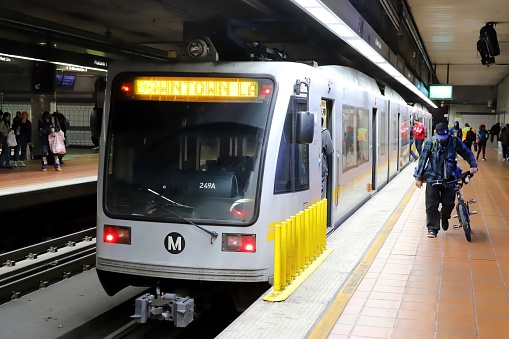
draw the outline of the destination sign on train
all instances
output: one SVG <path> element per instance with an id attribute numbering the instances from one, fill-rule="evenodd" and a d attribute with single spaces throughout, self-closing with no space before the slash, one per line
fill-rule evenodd
<path id="1" fill-rule="evenodd" d="M 134 83 L 134 94 L 145 97 L 150 95 L 152 99 L 167 100 L 177 100 L 187 98 L 193 98 L 203 100 L 220 100 L 257 99 L 259 94 L 258 89 L 258 82 L 252 79 L 234 78 L 204 78 L 192 77 L 188 78 L 158 77 L 137 77 Z"/>

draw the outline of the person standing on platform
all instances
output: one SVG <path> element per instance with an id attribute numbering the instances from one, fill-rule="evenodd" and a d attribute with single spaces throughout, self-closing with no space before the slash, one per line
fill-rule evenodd
<path id="1" fill-rule="evenodd" d="M 414 119 L 414 125 L 412 131 L 415 142 L 415 144 L 417 151 L 420 157 L 420 155 L 422 150 L 422 146 L 425 138 L 426 137 L 426 133 L 424 124 L 419 121 L 419 119 Z"/>
<path id="2" fill-rule="evenodd" d="M 410 129 L 409 134 L 410 141 L 409 146 L 409 150 L 410 154 L 412 157 L 414 161 L 418 160 L 418 155 L 415 154 L 412 148 L 413 145 L 415 141 L 413 135 L 413 129 Z"/>
<path id="3" fill-rule="evenodd" d="M 460 138 L 461 140 L 462 136 L 462 130 L 459 126 L 459 122 L 457 121 L 455 121 L 454 125 L 451 129 L 450 127 L 450 132 L 451 136 L 455 136 Z"/>
<path id="4" fill-rule="evenodd" d="M 42 117 L 38 123 L 38 128 L 40 135 L 40 140 L 42 147 L 42 153 L 41 151 L 42 159 L 42 170 L 46 171 L 48 166 L 47 159 L 49 152 L 49 143 L 48 136 L 53 133 L 57 132 L 61 130 L 58 120 L 51 116 L 51 115 L 48 111 L 44 111 Z M 58 155 L 54 155 L 54 166 L 56 171 L 62 171 L 61 167 L 59 162 Z"/>
<path id="5" fill-rule="evenodd" d="M 489 135 L 488 137 L 488 132 L 486 129 L 485 124 L 481 124 L 479 128 L 479 130 L 477 134 L 477 141 L 478 147 L 476 159 L 477 160 L 478 160 L 482 150 L 482 161 L 486 161 L 485 155 L 486 145 Z"/>
<path id="6" fill-rule="evenodd" d="M 450 181 L 459 179 L 461 173 L 457 165 L 457 154 L 461 155 L 468 163 L 472 174 L 477 172 L 477 164 L 474 155 L 459 138 L 450 135 L 448 127 L 446 123 L 440 123 L 436 125 L 435 135 L 424 144 L 422 154 L 420 155 L 415 175 L 416 179 L 415 183 L 416 187 L 421 188 L 424 180 L 426 180 L 426 186 L 425 199 L 427 227 L 428 229 L 427 237 L 432 238 L 436 238 L 440 227 L 440 219 L 444 231 L 448 230 L 450 217 L 455 204 L 456 195 L 454 182 L 447 184 L 439 184 L 445 181 Z M 440 203 L 442 207 L 440 212 L 439 208 Z M 432 184 L 437 182 L 437 186 Z"/>
<path id="7" fill-rule="evenodd" d="M 21 111 L 17 111 L 16 114 L 12 120 L 12 124 L 14 127 L 14 123 L 18 120 L 21 119 L 21 113 L 22 113 Z"/>
<path id="8" fill-rule="evenodd" d="M 24 160 L 26 159 L 27 151 L 27 147 L 31 142 L 32 126 L 31 122 L 28 118 L 28 114 L 26 111 L 22 111 L 20 119 L 16 119 L 13 123 L 12 128 L 15 132 L 17 144 L 15 147 L 14 160 L 14 167 L 20 166 L 21 167 L 26 167 Z"/>
<path id="9" fill-rule="evenodd" d="M 324 189 L 326 184 L 326 180 L 328 175 L 328 168 L 329 170 L 328 162 L 330 157 L 334 150 L 333 147 L 334 147 L 330 133 L 324 125 L 324 121 L 323 116 L 321 120 L 322 124 L 322 130 L 321 134 L 322 144 L 321 142 L 322 148 L 322 160 L 321 158 L 322 164 L 321 163 L 322 171 L 322 198 L 326 197 L 325 196 L 325 191 Z"/>
<path id="10" fill-rule="evenodd" d="M 462 140 L 465 145 L 471 150 L 472 145 L 476 140 L 476 134 L 472 127 L 467 123 L 465 123 L 465 127 L 462 130 Z"/>
<path id="11" fill-rule="evenodd" d="M 2 114 L 2 118 L 0 122 L 1 148 L 0 163 L 3 168 L 13 169 L 10 163 L 11 152 L 11 148 L 7 143 L 7 136 L 11 130 L 11 119 L 10 121 L 11 116 L 9 112 L 5 112 Z"/>
<path id="12" fill-rule="evenodd" d="M 491 137 L 490 137 L 492 144 L 494 140 L 494 137 L 496 134 L 497 142 L 500 140 L 499 136 L 501 129 L 500 122 L 498 122 L 492 126 L 490 130 L 490 133 Z"/>
<path id="13" fill-rule="evenodd" d="M 509 159 L 509 124 L 506 124 L 502 129 L 500 135 L 500 139 L 502 147 L 503 161 L 508 161 Z"/>
<path id="14" fill-rule="evenodd" d="M 52 116 L 56 119 L 57 119 L 60 125 L 61 129 L 64 133 L 65 145 L 68 146 L 67 141 L 67 127 L 69 126 L 69 122 L 65 116 L 65 115 L 57 111 L 52 114 Z M 63 159 L 64 154 L 59 154 L 58 156 L 60 164 L 64 164 Z"/>

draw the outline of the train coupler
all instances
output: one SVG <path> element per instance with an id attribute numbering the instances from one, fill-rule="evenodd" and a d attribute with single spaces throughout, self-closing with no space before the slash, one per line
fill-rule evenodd
<path id="1" fill-rule="evenodd" d="M 135 314 L 130 317 L 135 318 L 138 323 L 146 323 L 149 319 L 153 319 L 169 321 L 173 321 L 175 327 L 187 327 L 194 319 L 194 299 L 190 299 L 189 297 L 179 297 L 174 294 L 168 293 L 157 296 L 152 294 L 147 293 L 135 299 Z"/>

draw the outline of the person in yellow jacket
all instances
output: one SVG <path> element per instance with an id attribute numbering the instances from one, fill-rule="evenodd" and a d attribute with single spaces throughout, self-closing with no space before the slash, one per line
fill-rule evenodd
<path id="1" fill-rule="evenodd" d="M 462 140 L 465 145 L 471 150 L 471 147 L 474 142 L 475 142 L 476 138 L 476 133 L 474 129 L 467 123 L 465 123 L 465 127 L 462 130 Z"/>

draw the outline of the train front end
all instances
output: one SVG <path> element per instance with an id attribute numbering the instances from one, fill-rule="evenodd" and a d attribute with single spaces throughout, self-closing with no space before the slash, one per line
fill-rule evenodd
<path id="1" fill-rule="evenodd" d="M 273 241 L 268 239 L 270 220 L 260 214 L 264 156 L 266 152 L 269 125 L 277 83 L 274 77 L 267 75 L 254 76 L 256 67 L 252 62 L 234 66 L 218 66 L 210 73 L 212 65 L 181 64 L 173 65 L 121 65 L 110 68 L 103 121 L 98 182 L 97 272 L 102 285 L 110 296 L 128 286 L 155 286 L 162 291 L 177 291 L 192 296 L 226 283 L 269 286 L 273 268 Z M 147 295 L 140 303 L 140 310 L 152 302 Z M 160 314 L 167 314 L 162 306 Z"/>

